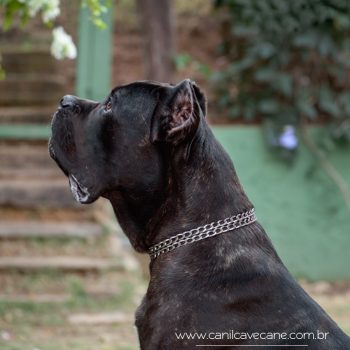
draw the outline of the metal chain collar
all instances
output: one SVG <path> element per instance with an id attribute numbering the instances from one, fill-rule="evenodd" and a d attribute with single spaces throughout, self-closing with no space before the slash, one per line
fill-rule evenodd
<path id="1" fill-rule="evenodd" d="M 257 220 L 254 207 L 252 209 L 228 218 L 202 226 L 180 233 L 162 241 L 150 247 L 149 252 L 151 259 L 155 259 L 160 255 L 176 249 L 178 247 L 193 243 L 229 231 L 251 224 Z"/>

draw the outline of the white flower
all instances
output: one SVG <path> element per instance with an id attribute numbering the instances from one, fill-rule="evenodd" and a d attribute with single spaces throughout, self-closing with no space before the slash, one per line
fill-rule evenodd
<path id="1" fill-rule="evenodd" d="M 292 150 L 297 148 L 298 144 L 298 140 L 294 126 L 288 125 L 286 126 L 285 126 L 282 133 L 279 138 L 279 145 L 289 150 Z"/>
<path id="2" fill-rule="evenodd" d="M 60 0 L 28 0 L 27 3 L 29 14 L 32 18 L 33 17 L 40 11 L 42 11 L 42 18 L 45 23 L 46 23 L 52 20 L 57 17 L 60 13 Z M 26 3 L 26 1 L 19 0 L 23 3 Z"/>
<path id="3" fill-rule="evenodd" d="M 44 22 L 46 23 L 52 20 L 57 17 L 60 13 L 60 1 L 58 0 L 53 0 L 49 1 L 46 1 L 46 2 L 42 9 L 42 17 Z"/>
<path id="4" fill-rule="evenodd" d="M 46 0 L 28 0 L 27 4 L 30 16 L 33 17 L 40 11 L 44 4 L 45 4 Z"/>
<path id="5" fill-rule="evenodd" d="M 53 41 L 51 47 L 51 52 L 53 56 L 57 59 L 69 58 L 72 59 L 76 58 L 77 54 L 77 50 L 70 35 L 67 34 L 62 27 L 58 27 L 53 30 Z"/>

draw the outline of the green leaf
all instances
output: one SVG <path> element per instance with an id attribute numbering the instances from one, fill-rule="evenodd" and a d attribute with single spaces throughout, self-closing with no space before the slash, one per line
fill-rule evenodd
<path id="1" fill-rule="evenodd" d="M 223 71 L 214 71 L 210 76 L 210 82 L 218 87 L 222 88 L 223 84 L 225 84 L 227 79 L 227 72 Z M 221 89 L 220 90 L 221 92 Z"/>
<path id="2" fill-rule="evenodd" d="M 243 112 L 243 116 L 245 120 L 250 121 L 254 119 L 256 114 L 256 109 L 254 105 L 255 104 L 248 104 L 244 107 Z"/>
<path id="3" fill-rule="evenodd" d="M 28 23 L 30 16 L 29 17 L 29 13 L 26 9 L 25 11 L 23 11 L 20 17 L 21 25 L 23 28 Z"/>
<path id="4" fill-rule="evenodd" d="M 238 118 L 240 116 L 241 112 L 240 106 L 236 105 L 234 106 L 233 107 L 229 109 L 229 117 L 233 118 L 234 119 Z"/>
<path id="5" fill-rule="evenodd" d="M 259 43 L 257 46 L 258 54 L 261 58 L 265 59 L 269 58 L 275 54 L 276 53 L 276 49 L 274 45 L 268 42 L 262 42 L 264 43 Z"/>
<path id="6" fill-rule="evenodd" d="M 6 76 L 4 69 L 0 66 L 0 81 L 4 80 Z"/>
<path id="7" fill-rule="evenodd" d="M 111 4 L 110 0 L 81 0 L 81 6 L 84 7 L 88 7 L 89 10 L 91 15 L 91 20 L 94 24 L 97 27 L 101 29 L 105 29 L 107 25 L 106 24 L 102 17 L 108 10 L 108 8 Z"/>
<path id="8" fill-rule="evenodd" d="M 319 53 L 323 56 L 327 56 L 332 54 L 336 50 L 335 46 L 333 42 L 329 36 L 323 36 L 320 40 L 318 47 Z"/>
<path id="9" fill-rule="evenodd" d="M 4 17 L 3 27 L 4 31 L 6 31 L 10 28 L 11 28 L 13 21 L 13 17 L 11 13 L 7 12 L 6 14 L 5 12 L 5 19 Z"/>
<path id="10" fill-rule="evenodd" d="M 310 119 L 315 119 L 317 116 L 317 112 L 314 105 L 310 102 L 304 99 L 302 99 L 297 102 L 297 106 L 301 113 Z"/>
<path id="11" fill-rule="evenodd" d="M 92 19 L 94 24 L 97 28 L 98 28 L 103 30 L 107 28 L 107 26 L 105 22 L 100 18 L 94 18 Z"/>
<path id="12" fill-rule="evenodd" d="M 298 35 L 294 38 L 293 42 L 296 47 L 309 48 L 307 49 L 314 48 L 317 46 L 318 35 L 314 32 L 309 32 L 307 33 L 303 33 Z"/>
<path id="13" fill-rule="evenodd" d="M 328 136 L 329 137 L 323 137 L 321 140 L 320 144 L 323 149 L 324 150 L 328 152 L 333 151 L 335 147 L 335 144 L 333 140 Z"/>
<path id="14" fill-rule="evenodd" d="M 333 117 L 340 117 L 341 113 L 341 110 L 335 98 L 335 97 L 329 87 L 325 85 L 322 85 L 319 92 L 319 104 L 321 109 L 325 112 Z"/>
<path id="15" fill-rule="evenodd" d="M 192 57 L 188 54 L 177 54 L 179 55 L 175 55 L 174 59 L 175 69 L 179 71 L 184 69 L 188 67 L 192 60 Z"/>
<path id="16" fill-rule="evenodd" d="M 260 68 L 256 70 L 254 75 L 254 79 L 259 82 L 270 82 L 275 79 L 276 75 L 276 74 L 275 70 L 268 67 L 266 68 Z"/>
<path id="17" fill-rule="evenodd" d="M 220 97 L 218 102 L 219 102 L 220 107 L 225 108 L 228 106 L 229 106 L 231 99 L 229 94 L 228 91 L 225 91 Z"/>
<path id="18" fill-rule="evenodd" d="M 343 14 L 338 14 L 335 19 L 335 25 L 338 30 L 346 30 L 346 31 L 350 29 L 350 20 L 349 15 Z"/>
<path id="19" fill-rule="evenodd" d="M 19 14 L 21 16 L 23 12 L 27 12 L 28 10 L 28 4 L 19 2 L 18 0 L 10 0 L 12 1 L 7 1 L 4 6 L 4 15 L 3 28 L 5 31 L 9 29 L 12 25 L 15 14 Z"/>
<path id="20" fill-rule="evenodd" d="M 232 34 L 239 38 L 240 37 L 246 37 L 250 36 L 254 34 L 255 30 L 250 26 L 240 25 L 234 25 L 232 28 Z"/>
<path id="21" fill-rule="evenodd" d="M 203 64 L 196 61 L 195 63 L 195 67 L 196 71 L 203 75 L 203 76 L 208 77 L 211 75 L 212 71 L 209 65 Z"/>
<path id="22" fill-rule="evenodd" d="M 279 73 L 275 75 L 275 78 L 273 82 L 273 85 L 277 91 L 281 92 L 284 96 L 288 98 L 292 96 L 293 92 L 293 85 L 292 78 L 289 74 L 285 73 Z"/>
<path id="23" fill-rule="evenodd" d="M 285 18 L 283 18 L 283 24 L 287 33 L 292 33 L 298 31 L 300 27 L 300 24 L 296 18 L 292 16 L 285 15 Z"/>
<path id="24" fill-rule="evenodd" d="M 261 100 L 258 104 L 258 111 L 264 114 L 266 114 L 270 115 L 279 112 L 280 107 L 279 102 L 273 99 L 263 99 L 265 100 Z"/>
<path id="25" fill-rule="evenodd" d="M 229 71 L 232 73 L 230 74 L 235 74 L 243 71 L 253 66 L 255 61 L 252 57 L 247 57 L 239 61 L 237 61 L 233 63 L 229 66 Z"/>
<path id="26" fill-rule="evenodd" d="M 296 101 L 295 101 L 298 112 L 310 119 L 314 119 L 318 116 L 317 111 L 315 104 L 315 99 L 313 95 L 313 91 L 312 88 L 308 87 L 299 87 L 297 91 L 296 92 Z"/>
<path id="27" fill-rule="evenodd" d="M 346 115 L 349 116 L 350 116 L 350 91 L 349 90 L 342 92 L 339 96 L 339 101 L 341 104 Z"/>

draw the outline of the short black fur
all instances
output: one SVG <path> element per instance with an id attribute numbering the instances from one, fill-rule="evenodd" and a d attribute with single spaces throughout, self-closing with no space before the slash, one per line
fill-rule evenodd
<path id="1" fill-rule="evenodd" d="M 110 95 L 112 110 L 105 113 L 105 100 L 100 103 L 74 98 L 75 106 L 61 106 L 54 116 L 50 144 L 50 153 L 67 176 L 74 176 L 86 190 L 80 198 L 83 203 L 90 203 L 102 195 L 110 200 L 120 224 L 136 251 L 145 252 L 152 245 L 177 233 L 234 215 L 252 207 L 240 184 L 230 158 L 214 137 L 206 121 L 206 104 L 204 95 L 192 81 L 186 80 L 175 86 L 151 82 L 138 82 L 114 89 Z M 160 256 L 150 263 L 150 283 L 143 301 L 136 314 L 141 350 L 156 350 L 196 349 L 196 345 L 205 343 L 216 349 L 215 345 L 243 345 L 231 349 L 245 349 L 244 345 L 267 345 L 261 349 L 271 349 L 270 345 L 288 345 L 306 345 L 313 350 L 350 350 L 350 341 L 319 305 L 312 300 L 296 282 L 282 263 L 261 225 L 257 222 L 248 226 L 182 247 Z M 179 340 L 174 332 L 227 332 L 231 330 L 238 332 L 329 332 L 325 340 L 234 340 Z"/>

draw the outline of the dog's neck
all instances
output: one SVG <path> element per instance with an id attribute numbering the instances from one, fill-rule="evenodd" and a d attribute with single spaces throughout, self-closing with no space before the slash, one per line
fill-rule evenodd
<path id="1" fill-rule="evenodd" d="M 166 176 L 167 182 L 158 191 L 138 193 L 134 191 L 116 192 L 109 197 L 121 227 L 129 238 L 134 248 L 139 251 L 144 252 L 152 245 L 174 234 L 234 215 L 252 207 L 240 184 L 232 163 L 229 157 L 215 138 L 205 121 L 202 121 L 189 149 L 188 145 L 181 146 L 167 155 Z M 186 155 L 188 151 L 188 159 Z"/>

